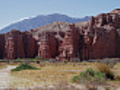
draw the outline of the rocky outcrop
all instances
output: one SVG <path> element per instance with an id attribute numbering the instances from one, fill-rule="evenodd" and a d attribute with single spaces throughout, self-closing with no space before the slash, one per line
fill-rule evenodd
<path id="1" fill-rule="evenodd" d="M 3 53 L 2 52 L 3 58 L 1 55 L 1 58 L 13 59 L 22 58 L 31 58 L 35 57 L 36 43 L 35 39 L 31 37 L 33 36 L 28 32 L 25 32 L 23 33 L 19 31 L 15 30 L 12 30 L 12 31 L 5 34 L 1 39 L 3 39 L 0 41 L 4 40 L 3 43 L 4 44 L 1 44 L 2 49 Z"/>
<path id="2" fill-rule="evenodd" d="M 3 34 L 1 35 L 0 36 L 0 57 L 1 59 L 4 58 L 4 54 L 5 48 L 4 49 L 5 43 L 5 37 L 4 39 L 5 35 Z"/>
<path id="3" fill-rule="evenodd" d="M 101 14 L 96 17 L 92 17 L 92 18 L 87 29 L 88 29 L 88 33 L 86 32 L 89 37 L 89 40 L 91 37 L 91 44 L 86 44 L 85 42 L 85 48 L 83 48 L 83 54 L 85 59 L 89 59 L 94 58 L 94 59 L 99 58 L 107 58 L 116 57 L 120 57 L 120 36 L 118 31 L 120 30 L 120 13 L 118 13 L 120 10 L 118 11 L 119 10 L 115 10 L 111 13 L 103 14 Z M 83 36 L 86 37 L 86 34 Z M 84 53 L 85 51 L 85 55 Z"/>
<path id="4" fill-rule="evenodd" d="M 59 56 L 55 59 L 60 60 L 66 59 L 69 60 L 73 58 L 78 57 L 79 58 L 80 57 L 79 52 L 80 45 L 79 45 L 81 37 L 80 32 L 79 34 L 79 29 L 74 27 L 76 26 L 73 24 L 71 26 L 70 24 L 70 29 L 67 31 L 65 33 L 64 39 L 61 45 L 60 47 L 59 45 Z"/>
<path id="5" fill-rule="evenodd" d="M 5 36 L 5 58 L 12 59 L 21 58 L 25 58 L 24 47 L 23 40 L 22 42 L 23 38 L 22 33 L 18 31 L 14 30 L 10 32 L 8 32 Z"/>
<path id="6" fill-rule="evenodd" d="M 38 51 L 38 56 L 42 57 L 44 59 L 55 58 L 55 57 L 57 53 L 57 43 L 53 33 L 48 32 L 44 32 L 40 34 L 39 33 L 39 37 L 40 39 L 38 43 L 39 46 Z"/>
<path id="7" fill-rule="evenodd" d="M 57 43 L 59 42 L 61 43 L 56 45 L 58 45 L 56 50 L 57 50 L 58 53 L 56 57 L 57 60 L 61 60 L 65 59 L 69 60 L 73 58 L 78 58 L 82 60 L 92 59 L 101 58 L 107 58 L 116 57 L 120 57 L 120 46 L 119 48 L 120 42 L 120 33 L 119 35 L 120 29 L 120 20 L 119 22 L 120 16 L 119 9 L 115 10 L 110 13 L 105 14 L 101 14 L 95 17 L 91 17 L 91 21 L 87 22 L 72 24 L 65 23 L 61 22 L 57 22 L 41 28 L 37 29 L 36 30 L 38 35 L 39 31 L 40 33 L 43 31 L 47 32 L 52 31 L 50 32 L 55 32 L 58 34 L 53 34 L 53 36 L 57 39 Z M 62 32 L 63 34 L 64 35 L 60 35 L 59 32 Z M 54 57 L 49 57 L 52 58 Z"/>
<path id="8" fill-rule="evenodd" d="M 0 58 L 14 59 L 19 58 L 34 58 L 35 56 L 39 56 L 43 58 L 43 59 L 56 58 L 56 60 L 64 60 L 66 59 L 70 61 L 71 60 L 75 58 L 79 58 L 81 60 L 85 60 L 101 58 L 107 58 L 120 57 L 120 9 L 116 9 L 109 13 L 104 13 L 99 15 L 95 17 L 91 16 L 91 21 L 87 22 L 77 23 L 73 24 L 62 22 L 55 22 L 53 23 L 40 28 L 30 30 L 32 31 L 30 32 L 21 32 L 14 30 L 8 33 L 1 35 L 0 36 L 0 50 L 1 50 L 0 54 Z"/>
<path id="9" fill-rule="evenodd" d="M 33 38 L 32 34 L 26 31 L 26 32 L 23 33 L 23 40 L 24 48 L 25 58 L 34 58 L 36 56 L 38 47 L 36 40 Z"/>

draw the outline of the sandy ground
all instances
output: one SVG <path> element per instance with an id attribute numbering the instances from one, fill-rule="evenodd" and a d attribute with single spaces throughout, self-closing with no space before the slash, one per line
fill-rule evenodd
<path id="1" fill-rule="evenodd" d="M 9 80 L 10 76 L 10 70 L 16 67 L 17 66 L 8 66 L 5 68 L 0 70 L 0 87 L 9 87 L 9 82 L 10 78 Z"/>

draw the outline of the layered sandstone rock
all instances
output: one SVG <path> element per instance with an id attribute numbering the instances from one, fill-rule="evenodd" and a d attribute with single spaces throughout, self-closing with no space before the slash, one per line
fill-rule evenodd
<path id="1" fill-rule="evenodd" d="M 79 58 L 80 60 L 84 60 L 101 58 L 105 58 L 120 57 L 120 9 L 116 9 L 109 13 L 104 13 L 99 15 L 95 17 L 91 17 L 91 21 L 87 22 L 78 23 L 72 24 L 64 22 L 55 22 L 53 23 L 40 28 L 34 29 L 33 29 L 29 32 L 21 32 L 14 30 L 5 34 L 1 35 L 0 36 L 0 58 L 14 59 L 19 58 L 34 58 L 35 56 L 39 56 L 43 58 L 43 59 L 56 58 L 56 60 L 63 60 L 65 59 L 70 60 L 74 58 Z"/>
<path id="2" fill-rule="evenodd" d="M 79 57 L 80 55 L 79 54 L 79 50 L 80 44 L 79 46 L 80 38 L 81 37 L 78 29 L 77 27 L 76 29 L 74 24 L 72 25 L 70 25 L 70 29 L 69 30 L 65 32 L 65 36 L 63 41 L 61 45 L 60 47 L 59 45 L 59 56 L 57 58 L 58 60 L 62 60 L 65 59 L 69 60 L 73 58 Z"/>
<path id="3" fill-rule="evenodd" d="M 25 58 L 24 47 L 23 40 L 23 36 L 21 32 L 15 30 L 11 30 L 13 31 L 7 33 L 5 36 L 5 58 L 12 59 L 21 58 Z"/>
<path id="4" fill-rule="evenodd" d="M 44 32 L 40 34 L 39 33 L 39 37 L 40 39 L 38 43 L 39 45 L 38 52 L 38 56 L 40 56 L 44 59 L 55 58 L 55 57 L 57 53 L 57 43 L 53 33 L 48 32 Z"/>
<path id="5" fill-rule="evenodd" d="M 41 32 L 44 31 L 48 32 L 48 30 L 52 32 L 57 32 L 57 33 L 61 31 L 63 33 L 62 37 L 60 34 L 54 35 L 53 36 L 58 40 L 56 41 L 61 43 L 57 46 L 58 53 L 58 57 L 57 55 L 56 59 L 61 60 L 66 59 L 70 60 L 72 58 L 79 58 L 83 60 L 94 58 L 94 59 L 99 58 L 120 57 L 120 46 L 119 48 L 120 42 L 120 34 L 119 36 L 120 28 L 120 20 L 119 22 L 120 16 L 119 9 L 117 9 L 109 13 L 105 14 L 101 14 L 95 17 L 92 17 L 90 22 L 76 23 L 75 25 L 69 24 L 63 23 L 65 24 L 58 22 L 59 23 L 54 23 L 50 25 L 37 29 L 36 30 L 37 32 Z M 76 29 L 77 27 L 77 31 L 76 33 Z M 72 29 L 71 27 L 72 25 Z M 51 56 L 50 58 L 52 58 Z"/>
<path id="6" fill-rule="evenodd" d="M 36 41 L 29 32 L 23 32 L 23 33 L 19 31 L 15 30 L 12 30 L 12 31 L 0 36 L 0 41 L 3 43 L 0 43 L 0 49 L 2 49 L 2 52 L 0 54 L 2 59 L 3 58 L 11 59 L 24 58 L 34 58 L 36 53 L 37 48 L 37 44 Z"/>
<path id="7" fill-rule="evenodd" d="M 36 40 L 32 37 L 32 34 L 26 31 L 26 32 L 23 33 L 23 40 L 24 46 L 25 58 L 34 58 L 36 56 L 38 47 Z"/>
<path id="8" fill-rule="evenodd" d="M 4 57 L 4 53 L 5 49 L 4 50 L 5 42 L 5 37 L 4 39 L 5 35 L 3 34 L 1 35 L 0 36 L 0 58 L 3 58 Z"/>
<path id="9" fill-rule="evenodd" d="M 88 26 L 88 30 L 90 34 L 87 34 L 88 37 L 89 35 L 89 39 L 91 38 L 92 45 L 91 43 L 91 45 L 87 45 L 83 50 L 83 54 L 85 58 L 86 59 L 95 58 L 93 59 L 99 58 L 116 57 L 120 57 L 120 37 L 119 33 L 120 27 L 120 13 L 118 13 L 120 10 L 119 11 L 114 10 L 112 13 L 102 14 L 101 14 L 96 17 L 92 17 L 92 18 Z M 85 34 L 84 37 L 86 36 Z"/>

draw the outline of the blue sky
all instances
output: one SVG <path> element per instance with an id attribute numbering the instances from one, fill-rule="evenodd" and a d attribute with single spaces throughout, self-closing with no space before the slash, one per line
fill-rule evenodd
<path id="1" fill-rule="evenodd" d="M 120 8 L 120 0 L 0 0 L 0 29 L 10 24 L 20 20 L 26 17 L 30 17 L 35 16 L 42 14 L 43 14 L 47 15 L 45 14 L 59 13 L 68 15 L 72 17 L 76 17 L 93 16 L 91 15 L 95 16 L 100 13 L 105 13 L 109 12 L 114 9 L 119 8 Z"/>

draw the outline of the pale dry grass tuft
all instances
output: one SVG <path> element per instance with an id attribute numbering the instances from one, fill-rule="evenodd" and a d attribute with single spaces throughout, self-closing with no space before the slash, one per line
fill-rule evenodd
<path id="1" fill-rule="evenodd" d="M 0 69 L 3 69 L 7 67 L 9 65 L 5 63 L 0 63 Z"/>
<path id="2" fill-rule="evenodd" d="M 113 80 L 114 78 L 114 74 L 111 69 L 107 64 L 100 63 L 97 65 L 97 69 L 102 73 L 105 73 L 106 78 L 109 79 Z"/>

